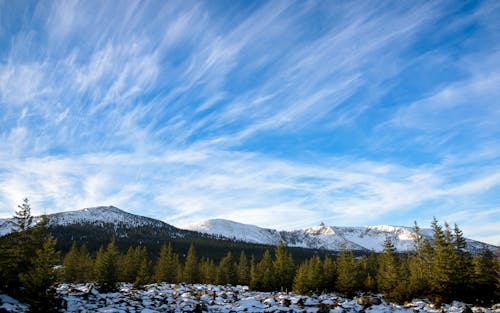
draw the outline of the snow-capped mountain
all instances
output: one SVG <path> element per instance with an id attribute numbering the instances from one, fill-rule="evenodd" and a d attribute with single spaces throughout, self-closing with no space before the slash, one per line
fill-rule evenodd
<path id="1" fill-rule="evenodd" d="M 131 228 L 141 226 L 164 227 L 169 227 L 173 228 L 173 226 L 159 220 L 129 213 L 112 206 L 99 206 L 72 211 L 62 212 L 48 215 L 48 226 L 61 226 L 79 224 L 90 224 L 100 226 L 107 224 L 112 224 L 118 226 L 122 226 Z M 0 219 L 0 237 L 14 231 L 15 227 L 15 223 L 13 218 L 8 219 Z M 37 216 L 33 218 L 35 225 L 41 218 Z"/>
<path id="2" fill-rule="evenodd" d="M 100 206 L 80 210 L 57 213 L 47 215 L 50 227 L 62 227 L 76 225 L 91 225 L 94 232 L 109 229 L 120 237 L 128 237 L 129 230 L 141 228 L 150 234 L 154 233 L 158 236 L 155 240 L 163 238 L 181 238 L 206 236 L 252 243 L 276 246 L 282 241 L 286 246 L 313 249 L 320 249 L 338 251 L 344 244 L 348 250 L 359 250 L 379 252 L 383 250 L 383 243 L 386 237 L 390 238 L 398 251 L 407 251 L 413 249 L 414 230 L 410 227 L 391 226 L 345 227 L 321 225 L 303 229 L 288 231 L 281 231 L 259 227 L 254 225 L 244 224 L 222 219 L 212 219 L 180 229 L 162 221 L 129 213 L 112 206 Z M 0 237 L 10 233 L 16 229 L 14 219 L 10 219 L 0 219 Z M 497 247 L 472 240 L 467 239 L 468 249 L 473 252 L 486 246 L 493 250 Z M 431 229 L 421 229 L 421 235 L 425 238 L 432 239 L 433 234 Z M 35 224 L 41 217 L 34 217 Z M 119 228 L 120 232 L 116 233 Z"/>
<path id="3" fill-rule="evenodd" d="M 222 236 L 231 239 L 247 242 L 270 245 L 276 245 L 282 242 L 287 246 L 318 249 L 335 250 L 340 250 L 344 243 L 348 250 L 373 250 L 377 252 L 383 251 L 383 244 L 387 236 L 391 239 L 397 250 L 401 252 L 408 251 L 413 249 L 413 239 L 415 235 L 413 228 L 409 227 L 381 225 L 379 226 L 357 227 L 349 227 L 329 226 L 323 225 L 298 230 L 288 231 L 281 231 L 220 219 L 212 219 L 200 223 L 187 226 L 183 228 L 209 234 Z M 468 249 L 472 251 L 487 247 L 494 249 L 496 247 L 473 240 L 467 239 Z M 421 235 L 425 238 L 432 240 L 433 233 L 431 229 L 421 229 Z"/>

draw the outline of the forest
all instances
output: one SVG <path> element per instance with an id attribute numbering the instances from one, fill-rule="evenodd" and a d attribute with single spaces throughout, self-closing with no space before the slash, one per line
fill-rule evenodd
<path id="1" fill-rule="evenodd" d="M 131 282 L 137 288 L 150 283 L 169 282 L 173 283 L 242 284 L 259 291 L 293 291 L 300 294 L 334 292 L 349 296 L 359 293 L 382 293 L 386 300 L 400 303 L 416 298 L 428 298 L 437 304 L 460 300 L 468 303 L 489 304 L 500 300 L 500 261 L 491 250 L 484 249 L 473 255 L 466 250 L 466 244 L 462 232 L 458 226 L 441 225 L 435 218 L 431 225 L 434 235 L 433 241 L 424 240 L 419 235 L 419 227 L 415 224 L 414 250 L 405 254 L 397 253 L 390 239 L 386 239 L 383 252 L 360 256 L 343 248 L 336 257 L 325 254 L 311 256 L 305 259 L 294 258 L 287 248 L 282 244 L 257 256 L 238 249 L 226 251 L 225 255 L 218 259 L 198 255 L 196 243 L 191 243 L 187 253 L 180 253 L 174 249 L 171 243 L 163 243 L 158 253 L 148 253 L 147 247 L 139 245 L 120 248 L 112 237 L 95 252 L 89 250 L 86 244 L 73 243 L 70 249 L 63 254 L 57 249 L 56 241 L 48 229 L 46 218 L 33 227 L 29 204 L 26 200 L 15 214 L 17 230 L 9 239 L 0 242 L 0 292 L 4 292 L 45 310 L 49 307 L 57 307 L 57 300 L 54 296 L 54 286 L 60 282 L 95 282 L 102 291 L 113 291 L 119 282 Z"/>

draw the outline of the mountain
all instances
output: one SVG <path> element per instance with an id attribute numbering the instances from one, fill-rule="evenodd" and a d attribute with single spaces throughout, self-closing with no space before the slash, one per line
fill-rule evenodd
<path id="1" fill-rule="evenodd" d="M 172 244 L 173 250 L 183 258 L 186 254 L 190 245 L 194 243 L 198 257 L 207 257 L 217 261 L 226 255 L 227 251 L 232 251 L 234 255 L 238 255 L 242 251 L 259 259 L 265 251 L 274 248 L 267 245 L 237 241 L 219 236 L 178 228 L 162 221 L 129 213 L 112 206 L 100 206 L 80 210 L 57 213 L 48 215 L 48 228 L 57 241 L 56 248 L 65 254 L 75 241 L 79 245 L 85 244 L 91 253 L 95 253 L 101 246 L 106 246 L 113 237 L 120 251 L 125 252 L 129 247 L 140 246 L 145 247 L 152 257 L 156 256 L 163 244 Z M 291 247 L 289 251 L 298 262 L 317 254 L 324 255 L 327 251 Z M 14 218 L 0 220 L 0 241 L 9 240 L 15 229 Z M 34 217 L 35 224 L 40 221 L 40 217 Z"/>
<path id="2" fill-rule="evenodd" d="M 260 244 L 271 245 L 276 245 L 283 242 L 286 246 L 339 251 L 344 243 L 348 250 L 356 250 L 382 252 L 384 240 L 389 236 L 398 252 L 409 251 L 413 249 L 413 240 L 415 233 L 412 227 L 380 225 L 381 226 L 353 227 L 327 226 L 323 224 L 319 226 L 296 230 L 288 231 L 280 231 L 272 229 L 262 228 L 257 226 L 239 223 L 222 219 L 210 219 L 197 224 L 189 225 L 183 228 L 191 230 L 224 237 L 235 240 Z M 497 247 L 470 239 L 466 239 L 469 251 L 473 252 L 481 249 L 487 247 L 493 250 Z M 432 241 L 433 233 L 432 229 L 421 229 L 421 236 Z"/>
<path id="3" fill-rule="evenodd" d="M 391 226 L 345 227 L 321 225 L 303 229 L 288 231 L 281 231 L 259 227 L 254 225 L 244 224 L 222 219 L 212 219 L 180 229 L 162 221 L 129 213 L 112 206 L 100 206 L 73 211 L 63 212 L 47 215 L 49 221 L 48 225 L 56 238 L 60 249 L 67 250 L 74 240 L 87 244 L 93 250 L 115 238 L 124 248 L 130 245 L 148 245 L 154 252 L 161 243 L 174 242 L 186 249 L 191 241 L 195 241 L 208 250 L 217 251 L 221 253 L 229 246 L 234 247 L 233 241 L 237 241 L 248 244 L 247 248 L 263 251 L 268 246 L 275 246 L 282 242 L 290 248 L 297 248 L 300 255 L 311 253 L 303 250 L 311 249 L 320 250 L 339 251 L 344 244 L 348 250 L 382 252 L 384 239 L 389 236 L 399 252 L 413 250 L 414 231 L 411 227 Z M 0 219 L 0 237 L 7 235 L 15 229 L 14 219 Z M 494 250 L 496 247 L 467 238 L 468 250 L 473 252 L 486 247 Z M 421 229 L 422 237 L 432 240 L 433 233 L 431 229 Z M 34 217 L 35 222 L 39 221 L 41 217 Z"/>
<path id="4" fill-rule="evenodd" d="M 78 224 L 90 224 L 98 226 L 111 223 L 117 226 L 122 226 L 131 228 L 141 226 L 168 227 L 174 227 L 159 220 L 129 213 L 113 206 L 99 206 L 97 207 L 85 208 L 81 210 L 77 210 L 57 213 L 47 215 L 48 219 L 48 226 L 60 226 Z M 1 236 L 11 233 L 14 229 L 15 222 L 13 218 L 6 219 L 0 219 L 0 236 Z M 34 223 L 38 223 L 41 217 L 36 215 L 34 218 Z"/>

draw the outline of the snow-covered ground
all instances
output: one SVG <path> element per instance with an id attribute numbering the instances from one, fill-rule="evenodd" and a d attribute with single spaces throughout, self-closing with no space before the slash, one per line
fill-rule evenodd
<path id="1" fill-rule="evenodd" d="M 349 299 L 341 297 L 335 294 L 327 294 L 308 296 L 303 296 L 292 293 L 278 292 L 261 292 L 251 291 L 245 286 L 223 286 L 196 284 L 192 285 L 184 284 L 152 284 L 140 289 L 135 289 L 129 284 L 122 284 L 118 291 L 113 293 L 99 293 L 93 284 L 60 284 L 56 291 L 66 300 L 66 312 L 140 312 L 144 313 L 161 312 L 275 312 L 336 313 L 353 313 L 357 312 L 374 313 L 390 312 L 395 313 L 413 313 L 417 312 L 430 313 L 446 312 L 457 313 L 467 312 L 482 313 L 500 312 L 500 304 L 493 308 L 469 307 L 465 303 L 455 302 L 437 309 L 427 300 L 416 300 L 405 305 L 398 305 L 382 301 L 377 305 L 365 306 L 358 304 L 359 298 Z M 27 308 L 10 297 L 0 295 L 0 310 L 4 308 L 8 312 L 24 312 Z"/>

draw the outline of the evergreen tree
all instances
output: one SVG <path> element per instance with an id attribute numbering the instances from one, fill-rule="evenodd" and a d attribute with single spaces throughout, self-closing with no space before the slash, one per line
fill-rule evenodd
<path id="1" fill-rule="evenodd" d="M 118 281 L 118 260 L 120 256 L 116 245 L 114 238 L 108 245 L 105 252 L 101 247 L 96 258 L 94 269 L 95 273 L 96 281 L 99 285 L 102 291 L 110 291 L 116 289 L 116 284 Z"/>
<path id="2" fill-rule="evenodd" d="M 274 275 L 273 272 L 273 261 L 271 255 L 266 249 L 260 262 L 256 264 L 252 272 L 250 286 L 252 289 L 264 291 L 269 291 L 273 290 Z"/>
<path id="3" fill-rule="evenodd" d="M 483 248 L 473 259 L 474 271 L 473 295 L 476 297 L 475 302 L 489 305 L 498 300 L 496 297 L 496 285 L 498 281 L 498 277 L 499 269 L 497 268 L 498 264 L 492 251 L 487 248 Z"/>
<path id="4" fill-rule="evenodd" d="M 236 269 L 235 268 L 233 259 L 232 254 L 229 250 L 225 257 L 222 258 L 217 268 L 216 283 L 221 285 L 230 284 L 235 284 L 237 277 Z"/>
<path id="5" fill-rule="evenodd" d="M 295 264 L 291 254 L 288 253 L 283 243 L 281 241 L 275 250 L 275 259 L 273 263 L 274 285 L 274 289 L 281 290 L 291 289 L 293 283 L 295 271 Z"/>
<path id="6" fill-rule="evenodd" d="M 336 281 L 336 275 L 337 277 L 335 263 L 330 257 L 326 256 L 323 262 L 323 283 L 321 287 L 321 289 L 323 289 L 329 291 L 333 291 Z"/>
<path id="7" fill-rule="evenodd" d="M 200 270 L 201 282 L 205 284 L 214 284 L 217 278 L 217 267 L 212 259 L 207 258 L 203 257 L 200 263 Z"/>
<path id="8" fill-rule="evenodd" d="M 378 264 L 379 264 L 377 275 L 377 282 L 378 290 L 383 293 L 387 298 L 392 300 L 394 296 L 394 292 L 398 284 L 398 272 L 399 264 L 398 259 L 395 248 L 392 242 L 388 236 L 384 242 L 384 249 L 382 254 L 380 255 Z"/>
<path id="9" fill-rule="evenodd" d="M 193 244 L 191 242 L 186 258 L 183 271 L 183 281 L 187 283 L 195 283 L 199 281 L 199 273 L 196 252 Z"/>
<path id="10" fill-rule="evenodd" d="M 64 274 L 64 278 L 65 282 L 78 282 L 80 274 L 80 265 L 79 252 L 77 247 L 76 242 L 73 242 L 72 246 L 64 258 L 63 264 Z"/>
<path id="11" fill-rule="evenodd" d="M 250 271 L 247 258 L 244 251 L 241 251 L 238 264 L 237 266 L 237 270 L 238 284 L 244 285 L 248 285 L 250 282 Z"/>
<path id="12" fill-rule="evenodd" d="M 366 271 L 366 278 L 363 284 L 364 286 L 364 290 L 375 292 L 377 292 L 377 283 L 376 279 L 378 270 L 378 261 L 376 253 L 372 250 L 367 260 Z"/>
<path id="13" fill-rule="evenodd" d="M 16 211 L 14 217 L 14 223 L 18 232 L 22 232 L 28 230 L 33 224 L 33 218 L 31 214 L 31 206 L 30 206 L 28 198 L 24 198 L 26 199 L 23 199 L 23 204 L 19 205 L 18 208 L 19 210 Z"/>
<path id="14" fill-rule="evenodd" d="M 433 248 L 430 242 L 422 237 L 417 223 L 415 222 L 414 231 L 415 235 L 414 238 L 415 254 L 408 257 L 409 282 L 408 291 L 411 297 L 429 297 L 429 287 L 432 276 L 432 268 L 434 252 Z"/>
<path id="15" fill-rule="evenodd" d="M 301 264 L 300 265 L 297 270 L 294 279 L 293 288 L 294 292 L 298 293 L 299 294 L 304 294 L 310 290 L 309 287 L 308 275 L 309 267 L 308 260 L 307 260 Z"/>
<path id="16" fill-rule="evenodd" d="M 80 247 L 79 252 L 79 273 L 77 281 L 82 282 L 87 282 L 91 280 L 92 280 L 93 274 L 93 260 L 85 244 L 84 244 Z"/>
<path id="17" fill-rule="evenodd" d="M 30 268 L 26 271 L 19 274 L 20 279 L 25 291 L 25 297 L 31 304 L 32 310 L 34 306 L 39 306 L 51 299 L 54 295 L 54 291 L 50 289 L 56 280 L 56 273 L 54 267 L 59 262 L 59 253 L 55 251 L 56 240 L 50 235 L 44 242 L 41 248 L 36 250 L 36 257 L 32 259 Z M 47 309 L 45 305 L 43 309 Z"/>
<path id="18" fill-rule="evenodd" d="M 144 285 L 149 283 L 150 281 L 150 275 L 149 271 L 150 267 L 147 259 L 147 255 L 143 255 L 142 254 L 140 263 L 134 283 L 134 287 L 137 288 Z"/>
<path id="19" fill-rule="evenodd" d="M 155 271 L 154 280 L 159 283 L 162 282 L 167 282 L 174 283 L 178 281 L 178 274 L 180 265 L 179 262 L 179 258 L 177 254 L 173 252 L 171 243 L 169 243 L 168 246 L 164 245 L 161 248 L 159 257 L 155 266 Z"/>
<path id="20" fill-rule="evenodd" d="M 352 295 L 355 291 L 356 283 L 354 275 L 356 268 L 354 257 L 352 251 L 347 251 L 345 243 L 342 245 L 340 254 L 336 262 L 337 268 L 337 275 L 336 288 L 338 291 L 347 295 Z"/>

